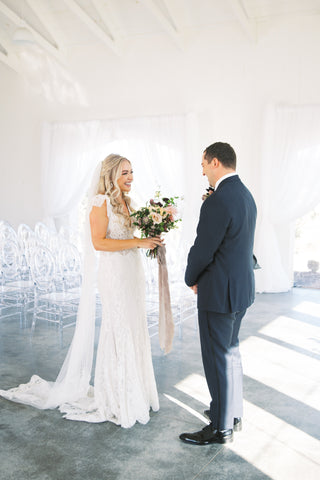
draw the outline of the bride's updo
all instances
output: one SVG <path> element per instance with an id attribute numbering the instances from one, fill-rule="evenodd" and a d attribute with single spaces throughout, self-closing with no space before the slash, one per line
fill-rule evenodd
<path id="1" fill-rule="evenodd" d="M 111 204 L 113 208 L 113 212 L 118 215 L 124 217 L 126 226 L 131 226 L 131 218 L 123 212 L 123 204 L 119 200 L 122 196 L 130 210 L 131 202 L 130 197 L 124 194 L 120 189 L 117 181 L 122 173 L 122 164 L 125 160 L 132 164 L 127 158 L 117 154 L 110 154 L 102 161 L 100 177 L 96 194 L 108 195 Z"/>

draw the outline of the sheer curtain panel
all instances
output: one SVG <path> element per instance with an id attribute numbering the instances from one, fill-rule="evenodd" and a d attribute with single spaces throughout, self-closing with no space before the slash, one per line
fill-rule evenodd
<path id="1" fill-rule="evenodd" d="M 318 181 L 320 174 L 320 106 L 279 106 L 268 107 L 266 120 L 261 169 L 261 204 L 256 237 L 255 250 L 261 269 L 256 271 L 256 291 L 261 292 L 284 292 L 289 290 L 292 285 L 290 274 L 284 267 L 284 255 L 293 256 L 293 249 L 289 241 L 286 250 L 280 247 L 281 233 L 286 232 L 289 239 L 294 221 L 314 208 L 320 201 L 320 192 Z"/>
<path id="2" fill-rule="evenodd" d="M 66 123 L 45 124 L 43 135 L 43 201 L 45 209 L 45 220 L 47 224 L 56 226 L 69 218 L 85 194 L 97 163 L 111 153 L 118 153 L 125 156 L 132 161 L 134 172 L 134 181 L 131 195 L 137 206 L 142 206 L 160 188 L 163 196 L 183 196 L 184 200 L 180 205 L 184 219 L 179 231 L 170 233 L 167 237 L 168 258 L 172 258 L 180 270 L 184 268 L 187 250 L 194 235 L 198 212 L 194 207 L 195 190 L 201 178 L 200 169 L 200 153 L 195 151 L 197 128 L 197 118 L 195 114 L 160 116 Z M 195 181 L 194 172 L 198 173 Z"/>

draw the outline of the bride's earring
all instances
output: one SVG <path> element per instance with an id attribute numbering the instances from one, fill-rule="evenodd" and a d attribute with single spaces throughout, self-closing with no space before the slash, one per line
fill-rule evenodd
<path id="1" fill-rule="evenodd" d="M 113 186 L 113 182 L 110 182 L 111 189 L 112 187 L 113 189 L 114 184 Z"/>

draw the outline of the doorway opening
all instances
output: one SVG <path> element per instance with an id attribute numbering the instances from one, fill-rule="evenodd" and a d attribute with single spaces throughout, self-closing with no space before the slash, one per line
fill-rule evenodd
<path id="1" fill-rule="evenodd" d="M 294 286 L 301 288 L 309 288 L 320 289 L 320 203 L 311 211 L 296 221 L 295 230 L 294 263 Z"/>

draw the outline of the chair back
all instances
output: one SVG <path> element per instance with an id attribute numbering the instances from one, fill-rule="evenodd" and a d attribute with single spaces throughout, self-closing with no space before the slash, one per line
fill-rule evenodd
<path id="1" fill-rule="evenodd" d="M 68 243 L 62 244 L 59 252 L 58 259 L 59 271 L 63 278 L 64 283 L 66 288 L 71 288 L 75 286 L 79 286 L 81 281 L 81 260 L 79 252 L 75 245 Z"/>
<path id="2" fill-rule="evenodd" d="M 5 282 L 10 281 L 19 280 L 21 272 L 21 256 L 20 249 L 18 244 L 15 240 L 9 239 L 5 239 L 2 243 L 0 251 L 0 256 L 1 276 Z"/>
<path id="3" fill-rule="evenodd" d="M 39 246 L 31 252 L 30 259 L 30 265 L 31 275 L 34 282 L 36 286 L 40 291 L 45 292 L 49 292 L 54 289 L 55 271 L 55 263 L 54 258 L 50 250 L 43 246 Z"/>
<path id="4" fill-rule="evenodd" d="M 42 243 L 47 246 L 49 241 L 50 241 L 50 237 L 56 233 L 56 232 L 51 229 L 45 224 L 42 222 L 36 222 L 34 231 L 36 236 L 40 241 Z"/>
<path id="5" fill-rule="evenodd" d="M 17 231 L 18 237 L 20 242 L 24 242 L 30 238 L 28 237 L 32 237 L 34 236 L 34 232 L 33 231 L 27 224 L 25 224 L 21 223 L 23 224 L 19 224 Z"/>
<path id="6" fill-rule="evenodd" d="M 17 234 L 12 226 L 7 222 L 2 220 L 1 222 L 0 220 L 0 248 L 2 244 L 8 240 L 15 241 L 13 242 L 18 243 L 18 238 Z"/>

